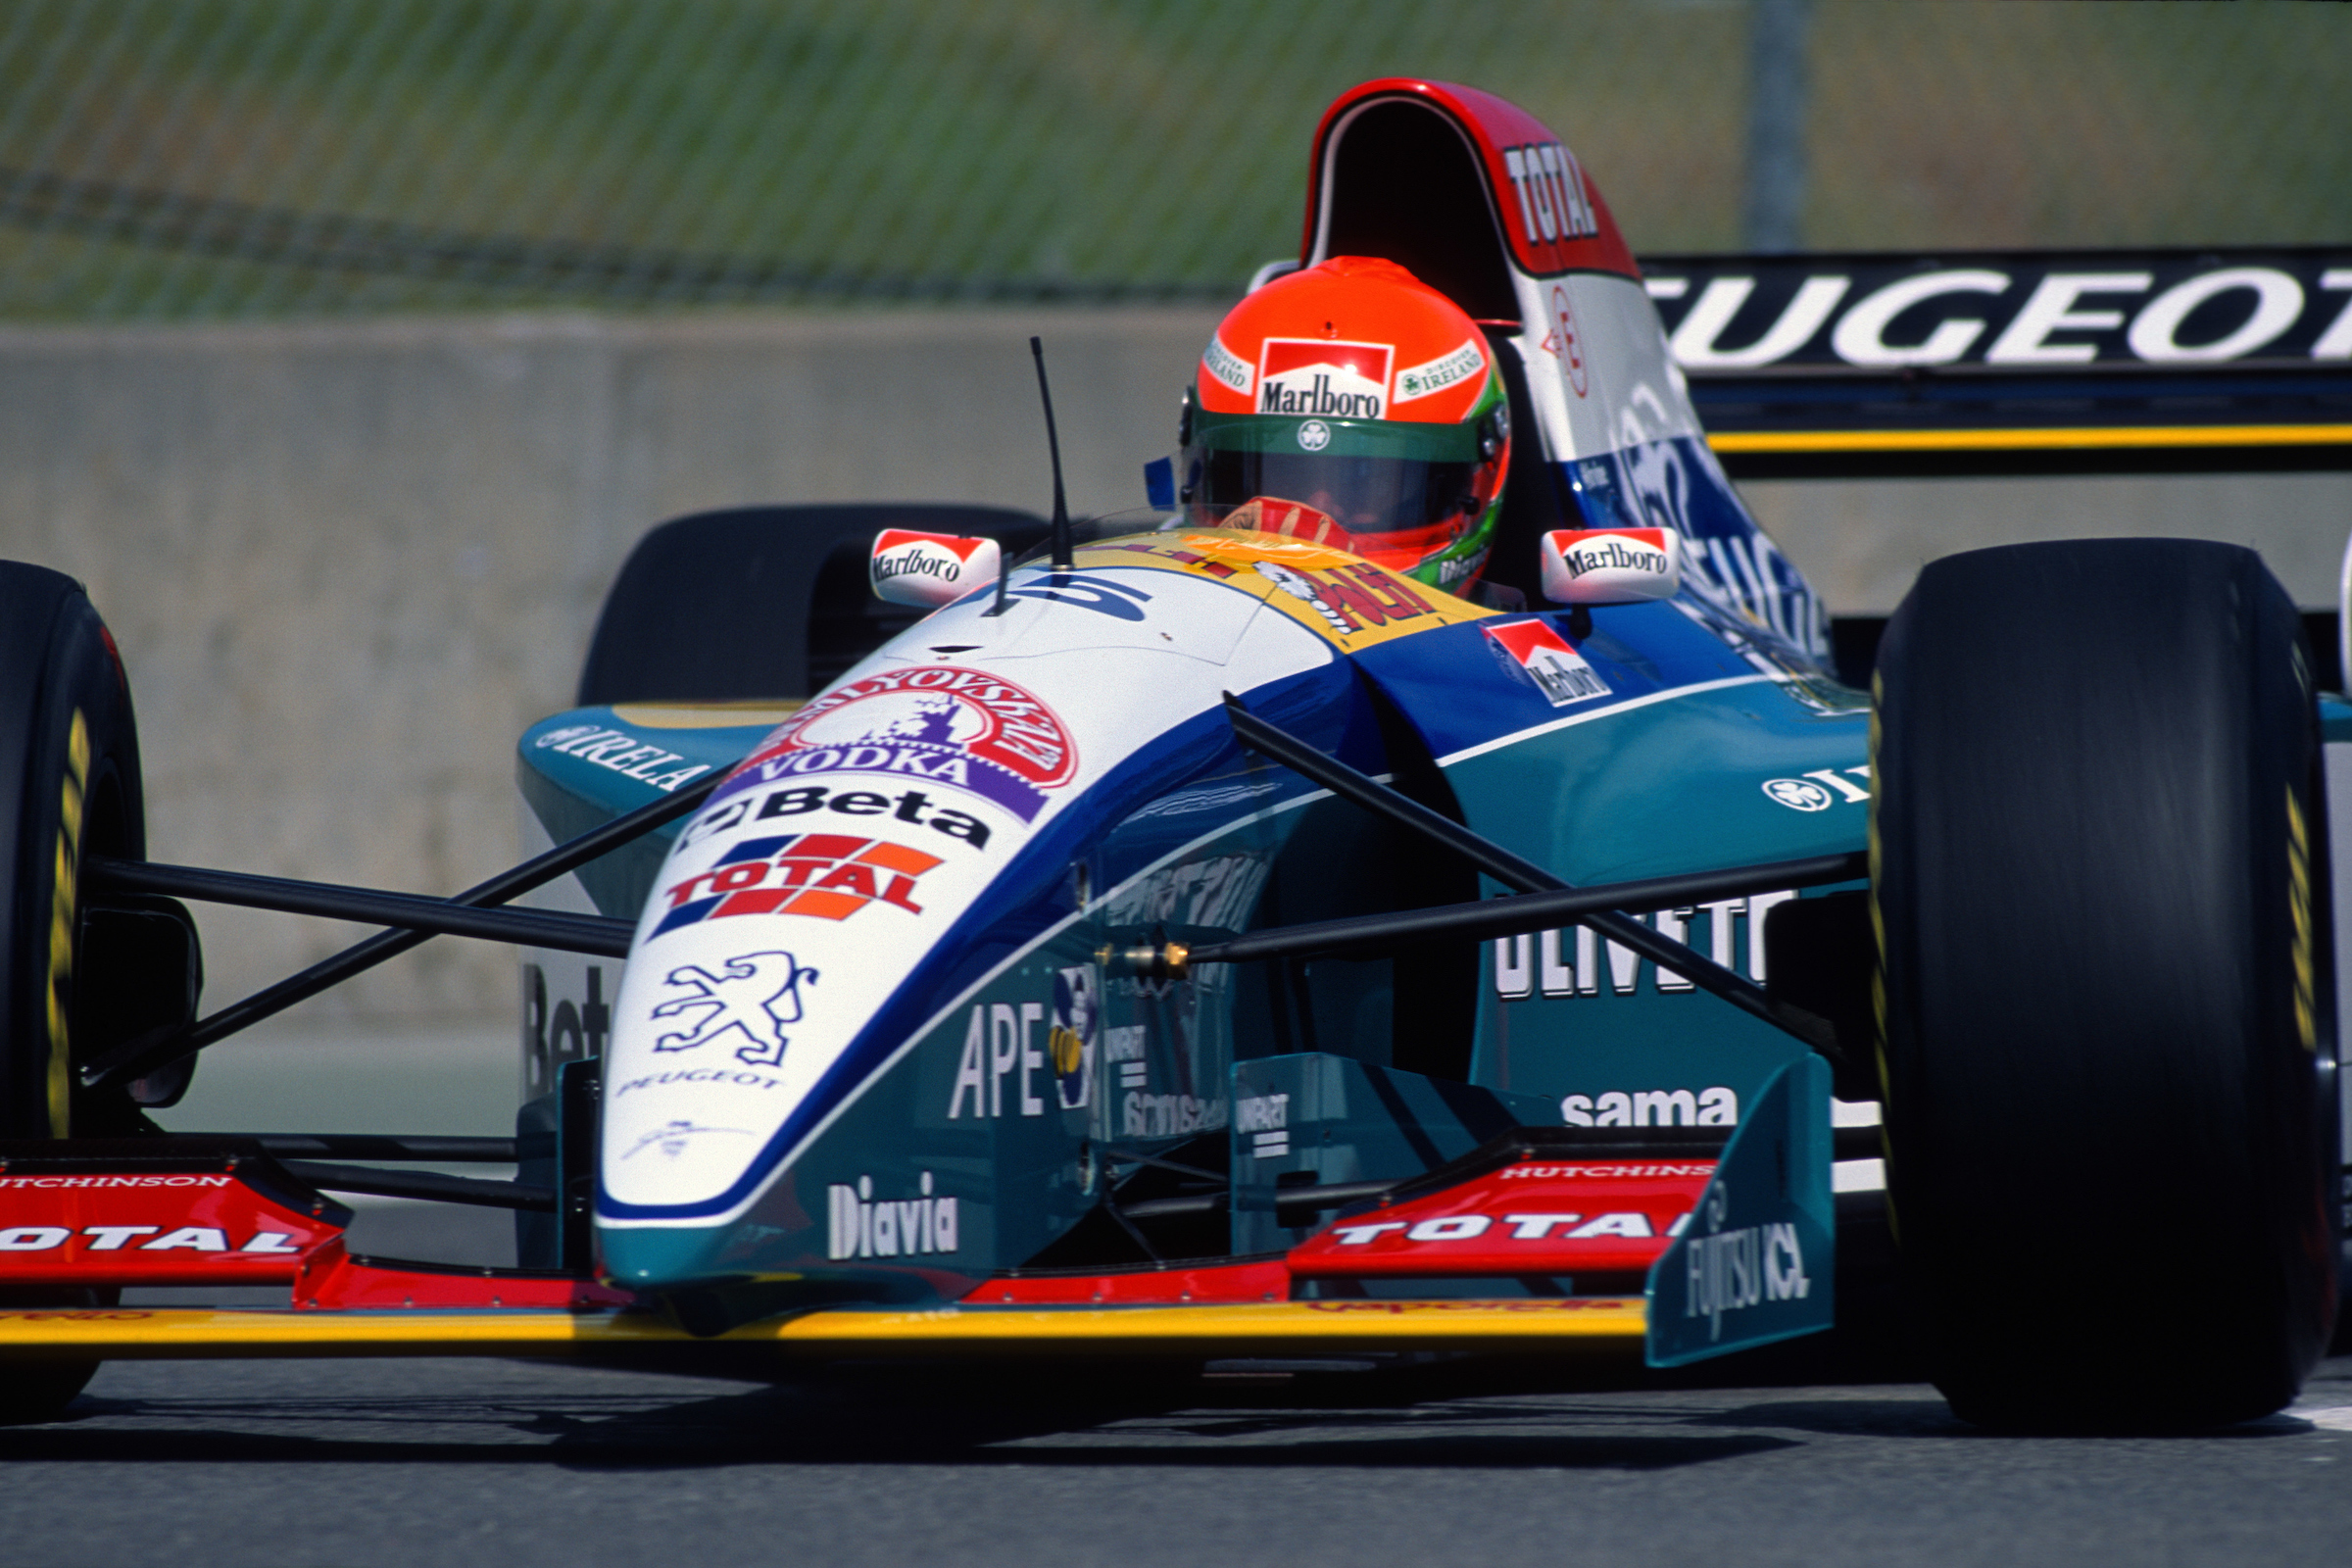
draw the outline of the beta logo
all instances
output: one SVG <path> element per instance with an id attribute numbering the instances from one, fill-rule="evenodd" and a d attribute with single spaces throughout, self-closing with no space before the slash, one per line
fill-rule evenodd
<path id="1" fill-rule="evenodd" d="M 694 844 L 751 821 L 764 821 L 806 815 L 821 810 L 854 817 L 889 816 L 896 821 L 922 826 L 983 850 L 992 836 L 988 826 L 970 813 L 936 807 L 932 797 L 910 789 L 893 797 L 869 791 L 834 791 L 823 785 L 808 785 L 772 792 L 759 799 L 744 794 L 707 812 L 684 834 L 684 843 Z"/>
<path id="2" fill-rule="evenodd" d="M 665 890 L 671 908 L 652 936 L 710 919 L 754 914 L 801 915 L 841 922 L 877 903 L 919 916 L 924 910 L 912 898 L 921 876 L 944 862 L 941 857 L 887 841 L 840 834 L 808 833 L 748 840 L 733 846 L 711 869 L 695 874 Z"/>
<path id="3" fill-rule="evenodd" d="M 1259 359 L 1257 408 L 1258 413 L 1344 418 L 1383 418 L 1387 416 L 1389 384 L 1394 352 L 1392 345 L 1330 340 L 1267 338 L 1263 343 Z"/>
<path id="4" fill-rule="evenodd" d="M 1067 783 L 1077 771 L 1077 747 L 1060 719 L 1047 705 L 1017 685 L 988 672 L 947 664 L 871 675 L 816 698 L 744 762 L 716 799 L 793 775 L 848 770 L 904 773 L 969 792 L 1033 821 L 1050 791 Z"/>
<path id="5" fill-rule="evenodd" d="M 1558 708 L 1612 695 L 1612 689 L 1552 626 L 1541 618 L 1481 627 L 1485 635 L 1501 654 L 1539 689 L 1550 706 Z"/>
<path id="6" fill-rule="evenodd" d="M 909 1200 L 875 1200 L 873 1178 L 861 1174 L 854 1185 L 832 1184 L 828 1187 L 827 1257 L 832 1260 L 956 1253 L 959 1249 L 959 1204 L 955 1197 L 934 1196 L 934 1176 L 926 1170 L 918 1178 L 919 1197 Z"/>

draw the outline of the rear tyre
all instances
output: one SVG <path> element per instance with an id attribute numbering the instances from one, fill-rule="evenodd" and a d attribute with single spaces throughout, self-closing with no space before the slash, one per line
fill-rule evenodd
<path id="1" fill-rule="evenodd" d="M 111 639 L 79 585 L 60 573 L 22 564 L 0 562 L 0 1137 L 26 1141 L 127 1134 L 143 1125 L 136 1106 L 122 1087 L 88 1092 L 74 1082 L 77 1018 L 115 984 L 87 973 L 79 869 L 89 855 L 138 858 L 144 854 L 143 800 L 134 722 L 127 685 Z M 0 1423 L 51 1420 L 69 1404 L 100 1364 L 94 1360 L 0 1363 Z M 0 1284 L 0 1305 L 68 1307 L 104 1304 L 95 1291 L 7 1288 Z"/>
<path id="2" fill-rule="evenodd" d="M 1873 828 L 1890 1202 L 1914 1300 L 1927 1319 L 1936 1383 L 1962 1418 L 1992 1426 L 2087 1429 L 2195 1427 L 2256 1417 L 2288 1403 L 2327 1345 L 2336 1305 L 2330 1187 L 2337 1155 L 2318 1063 L 2333 1055 L 2325 811 L 2315 702 L 2295 608 L 2250 550 L 2187 540 L 2042 543 L 1971 553 L 1931 564 L 1888 626 L 1875 689 Z"/>

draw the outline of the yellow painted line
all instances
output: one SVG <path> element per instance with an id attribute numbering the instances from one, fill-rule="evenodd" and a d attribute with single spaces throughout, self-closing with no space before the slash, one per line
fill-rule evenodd
<path id="1" fill-rule="evenodd" d="M 1430 1344 L 1543 1340 L 1639 1340 L 1645 1329 L 1645 1301 L 1627 1298 L 1407 1301 L 1367 1300 L 1117 1308 L 949 1307 L 924 1311 L 822 1311 L 747 1325 L 713 1341 L 694 1341 L 652 1313 L 520 1310 L 327 1312 L 278 1309 L 74 1309 L 0 1311 L 0 1354 L 50 1354 L 150 1359 L 262 1356 L 562 1354 L 607 1347 L 708 1343 L 819 1347 L 855 1345 L 946 1348 L 964 1346 L 1045 1349 L 1082 1345 L 1094 1348 L 1186 1342 L 1287 1344 L 1380 1341 Z"/>
<path id="2" fill-rule="evenodd" d="M 2352 423 L 2228 426 L 2093 427 L 1916 431 L 1858 430 L 1791 432 L 1738 432 L 1709 435 L 1709 446 L 1718 453 L 1737 454 L 1867 452 L 1882 451 L 1963 451 L 2299 446 L 2352 443 Z"/>

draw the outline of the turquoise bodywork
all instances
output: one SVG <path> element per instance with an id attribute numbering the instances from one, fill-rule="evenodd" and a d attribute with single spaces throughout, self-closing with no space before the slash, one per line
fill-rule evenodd
<path id="1" fill-rule="evenodd" d="M 1171 731 L 1166 751 L 1198 761 L 1113 787 L 1025 849 L 1000 874 L 1005 897 L 906 1013 L 906 1036 L 750 1207 L 720 1222 L 602 1232 L 604 1269 L 620 1282 L 731 1281 L 761 1290 L 766 1310 L 804 1291 L 883 1300 L 953 1300 L 992 1272 L 1084 1263 L 1104 1182 L 1142 1182 L 1164 1163 L 1230 1173 L 1237 1201 L 1230 1225 L 1202 1246 L 1222 1254 L 1280 1250 L 1298 1239 L 1262 1201 L 1283 1171 L 1315 1170 L 1326 1180 L 1405 1177 L 1460 1153 L 1507 1123 L 1738 1125 L 1778 1073 L 1811 1057 L 1795 1041 L 1577 932 L 1385 956 L 1207 968 L 1179 983 L 1144 981 L 1104 960 L 1114 951 L 1503 892 L 1235 746 L 1218 714 Z M 1868 711 L 1791 646 L 1707 606 L 1674 602 L 1540 617 L 1589 662 L 1607 697 L 1560 707 L 1473 621 L 1393 638 L 1252 704 L 1317 746 L 1458 814 L 1474 830 L 1582 884 L 1860 850 L 1866 839 Z M 750 754 L 779 715 L 662 709 L 657 727 L 626 707 L 579 710 L 547 719 L 520 738 L 518 778 L 527 808 L 559 841 Z M 1740 972 L 1762 978 L 1761 897 L 1694 910 L 1636 911 Z M 668 846 L 665 834 L 605 858 L 579 878 L 598 910 L 626 918 L 643 906 Z M 1237 1108 L 1278 1093 L 1318 1111 L 1264 1171 Z M 1061 1009 L 1082 993 L 1097 1005 L 1089 1060 L 1067 1076 L 1047 1055 Z"/>

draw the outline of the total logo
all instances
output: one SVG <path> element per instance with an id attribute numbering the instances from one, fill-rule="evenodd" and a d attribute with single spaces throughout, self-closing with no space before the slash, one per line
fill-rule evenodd
<path id="1" fill-rule="evenodd" d="M 1840 804 L 1863 804 L 1870 799 L 1871 768 L 1866 764 L 1843 769 L 1824 768 L 1810 771 L 1800 777 L 1776 778 L 1765 781 L 1761 787 L 1766 796 L 1778 804 L 1795 810 L 1815 813 Z M 1862 786 L 1849 782 L 1848 775 L 1862 779 Z"/>
<path id="2" fill-rule="evenodd" d="M 650 936 L 711 919 L 753 914 L 802 915 L 840 922 L 878 903 L 919 916 L 923 911 L 912 896 L 922 875 L 943 863 L 943 858 L 888 841 L 840 834 L 808 833 L 748 840 L 733 846 L 711 869 L 691 876 L 665 890 L 671 910 Z"/>
<path id="3" fill-rule="evenodd" d="M 794 775 L 849 770 L 905 774 L 966 791 L 1033 821 L 1051 790 L 1067 783 L 1077 770 L 1077 750 L 1065 726 L 1048 706 L 1017 685 L 988 672 L 949 665 L 881 672 L 836 689 L 814 700 L 745 761 L 715 800 Z"/>
<path id="4" fill-rule="evenodd" d="M 159 1225 L 99 1225 L 72 1228 L 55 1226 L 27 1225 L 0 1229 L 0 1253 L 42 1252 L 65 1248 L 76 1235 L 89 1239 L 76 1250 L 86 1252 L 124 1250 L 135 1238 L 149 1236 L 155 1239 L 138 1243 L 136 1250 L 146 1252 L 180 1250 L 243 1255 L 281 1256 L 300 1252 L 291 1234 L 259 1230 L 243 1246 L 231 1248 L 226 1231 L 218 1227 L 184 1226 L 166 1231 Z"/>
<path id="5" fill-rule="evenodd" d="M 1544 142 L 1505 148 L 1501 152 L 1522 220 L 1522 231 L 1531 245 L 1592 236 L 1599 232 L 1597 220 L 1587 194 L 1584 175 L 1574 156 L 1559 142 Z"/>
<path id="6" fill-rule="evenodd" d="M 1471 1214 L 1437 1217 L 1410 1223 L 1399 1221 L 1334 1226 L 1333 1234 L 1340 1246 L 1367 1246 L 1388 1233 L 1401 1232 L 1400 1241 L 1406 1245 L 1472 1241 L 1485 1238 L 1497 1220 L 1509 1227 L 1508 1240 L 1520 1242 L 1577 1241 L 1606 1238 L 1644 1239 L 1655 1236 L 1650 1215 L 1641 1211 L 1618 1211 L 1599 1214 L 1589 1219 L 1581 1212 L 1510 1213 L 1500 1215 Z M 1684 1222 L 1678 1219 L 1668 1230 L 1668 1235 L 1680 1234 Z"/>
<path id="7" fill-rule="evenodd" d="M 854 1185 L 833 1184 L 828 1187 L 827 1257 L 832 1260 L 946 1254 L 959 1250 L 959 1218 L 957 1199 L 934 1195 L 934 1176 L 926 1170 L 919 1175 L 917 1197 L 909 1200 L 875 1200 L 873 1178 L 861 1174 Z"/>

